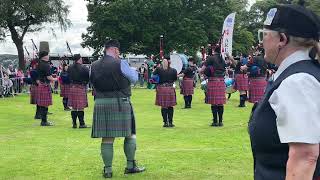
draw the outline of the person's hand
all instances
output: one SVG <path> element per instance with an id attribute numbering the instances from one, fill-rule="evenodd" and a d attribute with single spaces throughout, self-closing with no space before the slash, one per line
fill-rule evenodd
<path id="1" fill-rule="evenodd" d="M 239 68 L 242 70 L 246 70 L 248 68 L 246 67 L 248 66 L 244 65 Z"/>

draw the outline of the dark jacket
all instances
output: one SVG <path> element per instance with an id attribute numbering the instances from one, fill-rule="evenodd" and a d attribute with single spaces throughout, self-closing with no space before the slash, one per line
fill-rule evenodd
<path id="1" fill-rule="evenodd" d="M 130 97 L 131 95 L 131 89 L 129 80 L 123 75 L 121 71 L 120 60 L 117 60 L 110 56 L 106 55 L 104 57 L 99 60 L 92 63 L 90 80 L 95 90 L 96 94 L 95 98 L 109 98 Z"/>
<path id="2" fill-rule="evenodd" d="M 316 61 L 301 61 L 294 64 L 288 67 L 273 83 L 268 85 L 266 92 L 263 99 L 259 103 L 254 106 L 250 119 L 249 124 L 249 131 L 252 149 L 254 160 L 254 174 L 255 180 L 284 180 L 286 176 L 286 164 L 288 160 L 289 146 L 287 143 L 281 143 L 279 137 L 277 129 L 276 119 L 277 117 L 269 102 L 269 99 L 274 91 L 279 87 L 283 80 L 292 75 L 296 73 L 302 72 L 307 73 L 313 76 L 320 82 L 320 66 Z M 318 160 L 317 167 L 315 171 L 315 176 L 318 177 L 320 176 L 320 161 Z"/>

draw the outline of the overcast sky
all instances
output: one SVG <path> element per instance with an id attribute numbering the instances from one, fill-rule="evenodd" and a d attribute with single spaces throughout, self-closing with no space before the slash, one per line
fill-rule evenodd
<path id="1" fill-rule="evenodd" d="M 33 39 L 36 45 L 39 47 L 39 41 L 48 41 L 50 48 L 50 53 L 58 54 L 61 56 L 68 54 L 68 51 L 66 45 L 66 41 L 68 41 L 73 54 L 80 53 L 83 55 L 89 55 L 93 52 L 87 48 L 83 48 L 79 45 L 82 41 L 81 34 L 86 32 L 86 28 L 91 24 L 87 20 L 87 16 L 88 14 L 86 6 L 86 2 L 83 0 L 65 0 L 66 4 L 70 5 L 70 11 L 69 18 L 72 23 L 72 27 L 65 32 L 61 32 L 61 31 L 58 25 L 48 25 L 53 28 L 57 30 L 55 30 L 56 37 L 53 36 L 50 30 L 45 29 L 39 32 L 35 33 L 27 33 L 24 39 L 24 46 L 26 46 L 29 52 L 32 54 L 32 43 L 30 39 Z M 0 42 L 0 54 L 17 54 L 17 50 L 10 37 L 8 37 L 5 42 Z M 255 0 L 249 0 L 250 4 L 254 4 Z"/>

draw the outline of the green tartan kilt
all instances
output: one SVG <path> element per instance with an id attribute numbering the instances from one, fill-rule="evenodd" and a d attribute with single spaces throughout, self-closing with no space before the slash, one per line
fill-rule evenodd
<path id="1" fill-rule="evenodd" d="M 131 134 L 136 134 L 135 119 L 132 106 L 129 98 L 100 98 L 96 99 L 95 98 L 95 102 L 93 116 L 92 131 L 91 138 L 123 137 L 127 137 L 133 135 Z"/>

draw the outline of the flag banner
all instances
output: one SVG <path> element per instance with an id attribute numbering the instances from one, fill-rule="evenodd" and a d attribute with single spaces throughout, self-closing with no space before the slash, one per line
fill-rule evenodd
<path id="1" fill-rule="evenodd" d="M 222 31 L 221 48 L 221 54 L 224 59 L 225 59 L 227 53 L 231 55 L 232 55 L 232 51 L 233 37 L 233 32 L 235 20 L 235 17 L 236 13 L 230 13 L 226 18 L 224 22 Z"/>

